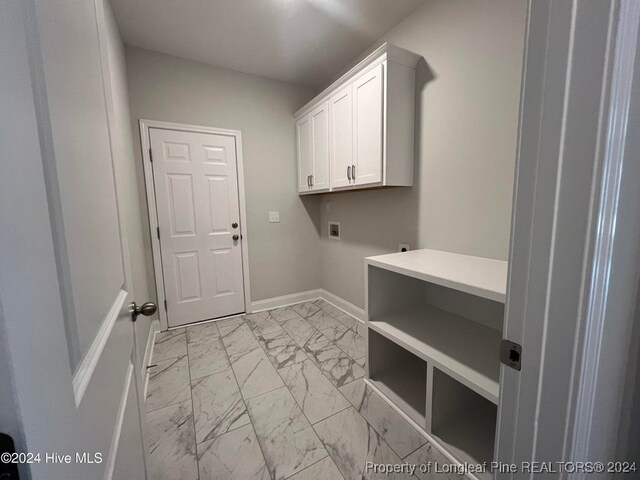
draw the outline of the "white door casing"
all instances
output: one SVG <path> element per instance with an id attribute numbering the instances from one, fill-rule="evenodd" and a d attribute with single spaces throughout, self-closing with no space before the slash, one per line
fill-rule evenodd
<path id="1" fill-rule="evenodd" d="M 351 182 L 351 167 L 353 163 L 353 114 L 351 84 L 332 96 L 329 102 L 330 122 L 330 148 L 331 170 L 331 187 L 334 188 L 349 186 Z"/>
<path id="2" fill-rule="evenodd" d="M 311 189 L 310 176 L 313 172 L 312 142 L 310 116 L 308 114 L 296 121 L 296 129 L 298 168 L 298 191 L 301 193 L 307 192 Z"/>
<path id="3" fill-rule="evenodd" d="M 132 298 L 127 236 L 118 199 L 118 177 L 113 155 L 111 98 L 107 94 L 110 87 L 102 1 L 60 5 L 47 1 L 28 1 L 2 3 L 0 17 L 2 35 L 3 83 L 2 104 L 9 107 L 11 122 L 17 125 L 12 133 L 2 124 L 4 158 L 21 159 L 19 170 L 4 164 L 1 183 L 2 201 L 0 297 L 4 314 L 0 326 L 6 335 L 10 362 L 2 367 L 12 371 L 14 394 L 23 433 L 22 450 L 42 455 L 42 460 L 27 467 L 33 479 L 106 478 L 146 478 L 136 381 L 134 328 L 128 306 Z M 45 461 L 45 453 L 70 454 L 70 463 Z M 117 476 L 115 472 L 127 472 L 127 477 Z"/>
<path id="4" fill-rule="evenodd" d="M 324 102 L 316 108 L 310 113 L 310 117 L 312 137 L 312 154 L 311 191 L 325 190 L 329 188 L 329 119 L 328 102 Z"/>
<path id="5" fill-rule="evenodd" d="M 145 158 L 145 173 L 152 230 L 159 228 L 159 238 L 154 237 L 154 260 L 159 295 L 168 306 L 163 319 L 161 310 L 161 329 L 245 312 L 249 301 L 244 204 L 239 132 L 146 121 L 140 121 L 142 133 L 149 142 L 151 157 Z"/>
<path id="6" fill-rule="evenodd" d="M 362 185 L 382 182 L 383 144 L 383 113 L 384 104 L 383 100 L 384 88 L 384 63 L 380 63 L 362 74 L 354 80 L 353 89 L 354 151 L 354 163 L 355 177 L 355 185 Z"/>
<path id="7" fill-rule="evenodd" d="M 583 470 L 559 471 L 558 462 L 609 462 L 637 460 L 617 456 L 616 436 L 621 425 L 620 406 L 629 352 L 635 353 L 629 343 L 634 322 L 633 307 L 638 270 L 637 172 L 638 168 L 637 137 L 628 133 L 637 131 L 638 116 L 629 115 L 630 104 L 640 90 L 632 91 L 640 14 L 636 0 L 613 2 L 558 2 L 551 0 L 534 1 L 529 6 L 521 105 L 507 303 L 505 313 L 504 337 L 522 345 L 522 371 L 502 366 L 496 444 L 496 461 L 521 466 L 523 462 L 550 462 L 556 473 L 498 472 L 496 480 L 535 478 L 585 479 L 592 476 Z M 616 475 L 606 472 L 594 474 L 605 479 Z M 628 154 L 625 144 L 637 146 Z"/>

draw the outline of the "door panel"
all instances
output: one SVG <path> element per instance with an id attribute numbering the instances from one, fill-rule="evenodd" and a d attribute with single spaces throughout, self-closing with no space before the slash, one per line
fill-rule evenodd
<path id="1" fill-rule="evenodd" d="M 334 188 L 347 186 L 351 183 L 350 176 L 350 170 L 353 163 L 353 114 L 351 84 L 332 97 L 329 104 L 330 118 L 330 148 L 331 170 L 331 187 Z"/>
<path id="2" fill-rule="evenodd" d="M 160 228 L 160 245 L 169 327 L 240 313 L 245 311 L 241 243 L 232 236 L 241 234 L 241 228 L 231 226 L 240 223 L 235 138 L 231 136 L 153 128 L 149 130 L 153 158 L 152 162 L 158 220 Z"/>
<path id="3" fill-rule="evenodd" d="M 170 221 L 172 233 L 174 236 L 181 235 L 194 236 L 196 231 L 193 195 L 193 184 L 191 175 L 167 175 L 167 189 L 169 193 L 170 211 Z"/>
<path id="4" fill-rule="evenodd" d="M 138 399 L 137 392 L 137 387 L 134 374 L 134 364 L 129 363 L 129 372 L 125 386 L 119 421 L 113 443 L 113 465 L 109 465 L 108 474 L 105 479 L 121 480 L 144 479 L 145 475 L 144 465 L 136 460 L 144 455 L 142 433 L 140 427 L 140 415 L 137 406 Z"/>
<path id="5" fill-rule="evenodd" d="M 299 177 L 298 184 L 298 192 L 306 192 L 310 190 L 310 182 L 309 177 L 313 172 L 312 147 L 311 127 L 309 114 L 297 121 L 296 126 L 296 131 L 298 158 L 298 173 Z"/>
<path id="6" fill-rule="evenodd" d="M 22 448 L 43 457 L 41 462 L 23 466 L 24 476 L 36 479 L 110 479 L 108 465 L 120 466 L 113 446 L 116 442 L 131 453 L 126 468 L 142 479 L 146 478 L 137 400 L 122 407 L 122 399 L 138 392 L 124 394 L 136 342 L 129 309 L 131 282 L 127 253 L 128 242 L 120 208 L 114 155 L 113 126 L 109 111 L 111 99 L 107 97 L 109 69 L 102 38 L 104 22 L 96 8 L 102 8 L 102 2 L 59 2 L 40 0 L 31 2 L 2 2 L 0 17 L 3 52 L 3 105 L 9 107 L 7 115 L 17 126 L 13 138 L 5 136 L 7 123 L 1 122 L 3 153 L 13 160 L 20 159 L 20 166 L 6 164 L 2 176 L 1 252 L 3 272 L 12 272 L 0 279 L 3 305 L 2 331 L 12 354 L 3 366 L 13 377 L 11 388 L 17 406 L 6 405 L 20 426 Z M 136 431 L 130 438 L 123 438 L 119 418 L 124 415 L 138 420 L 130 424 Z M 44 459 L 46 451 L 71 457 L 71 462 L 53 463 Z M 5 81 L 9 73 L 12 81 L 7 90 Z"/>
<path id="7" fill-rule="evenodd" d="M 354 140 L 355 184 L 359 185 L 382 182 L 383 122 L 383 64 L 380 64 L 356 79 L 353 86 Z"/>
<path id="8" fill-rule="evenodd" d="M 312 137 L 312 155 L 311 190 L 315 191 L 329 188 L 329 140 L 328 103 L 325 102 L 310 113 Z"/>

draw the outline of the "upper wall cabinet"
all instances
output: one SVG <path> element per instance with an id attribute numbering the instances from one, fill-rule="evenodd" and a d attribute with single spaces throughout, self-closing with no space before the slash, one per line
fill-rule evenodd
<path id="1" fill-rule="evenodd" d="M 320 94 L 295 114 L 300 194 L 316 193 L 372 187 L 395 186 L 413 186 L 415 92 L 415 69 L 419 56 L 389 44 L 384 44 Z"/>

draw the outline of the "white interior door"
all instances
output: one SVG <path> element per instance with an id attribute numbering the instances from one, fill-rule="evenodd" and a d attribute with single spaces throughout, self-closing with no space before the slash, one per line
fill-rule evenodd
<path id="1" fill-rule="evenodd" d="M 154 128 L 150 128 L 150 140 L 165 294 L 167 302 L 168 326 L 175 326 L 245 312 L 241 234 L 235 136 Z"/>
<path id="2" fill-rule="evenodd" d="M 11 275 L 0 275 L 1 328 L 9 358 L 2 368 L 12 372 L 13 396 L 21 425 L 23 450 L 41 455 L 41 460 L 26 466 L 32 479 L 146 479 L 136 374 L 134 329 L 128 305 L 132 298 L 126 231 L 118 203 L 117 178 L 113 155 L 103 59 L 95 2 L 58 3 L 43 0 L 32 2 L 1 2 L 0 27 L 2 34 L 2 104 L 8 106 L 10 114 L 0 121 L 4 159 L 21 166 L 2 165 L 0 213 L 0 270 Z M 46 461 L 46 452 L 69 456 L 69 461 Z"/>
<path id="3" fill-rule="evenodd" d="M 310 114 L 312 137 L 312 157 L 313 167 L 311 179 L 311 190 L 315 191 L 329 189 L 329 123 L 328 102 L 324 102 L 313 110 Z"/>
<path id="4" fill-rule="evenodd" d="M 331 187 L 335 188 L 348 186 L 351 182 L 351 169 L 353 162 L 353 116 L 351 87 L 351 83 L 332 97 L 329 102 L 330 118 L 330 148 L 331 170 Z"/>
<path id="5" fill-rule="evenodd" d="M 305 115 L 296 122 L 297 155 L 298 161 L 298 191 L 302 193 L 311 190 L 311 181 L 310 177 L 313 172 L 312 143 L 310 115 Z"/>
<path id="6" fill-rule="evenodd" d="M 353 89 L 354 141 L 354 165 L 352 169 L 352 177 L 357 185 L 382 182 L 383 122 L 383 86 L 384 64 L 379 64 L 363 74 L 354 81 Z"/>

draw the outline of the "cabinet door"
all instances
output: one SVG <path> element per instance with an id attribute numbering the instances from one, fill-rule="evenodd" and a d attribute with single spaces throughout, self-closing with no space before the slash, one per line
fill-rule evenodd
<path id="1" fill-rule="evenodd" d="M 383 94 L 384 84 L 383 80 L 384 64 L 379 64 L 356 79 L 353 84 L 354 145 L 355 184 L 358 185 L 382 182 L 383 144 Z"/>
<path id="2" fill-rule="evenodd" d="M 331 187 L 333 188 L 349 186 L 351 182 L 351 170 L 353 162 L 353 114 L 351 85 L 348 86 L 330 98 L 329 104 L 330 124 L 330 148 L 331 170 Z"/>
<path id="3" fill-rule="evenodd" d="M 324 102 L 310 113 L 312 144 L 312 167 L 311 190 L 321 190 L 329 188 L 329 125 L 328 102 Z"/>
<path id="4" fill-rule="evenodd" d="M 309 115 L 305 115 L 296 122 L 297 157 L 298 159 L 298 190 L 300 193 L 310 191 L 310 176 L 312 173 L 312 149 L 311 126 Z"/>

